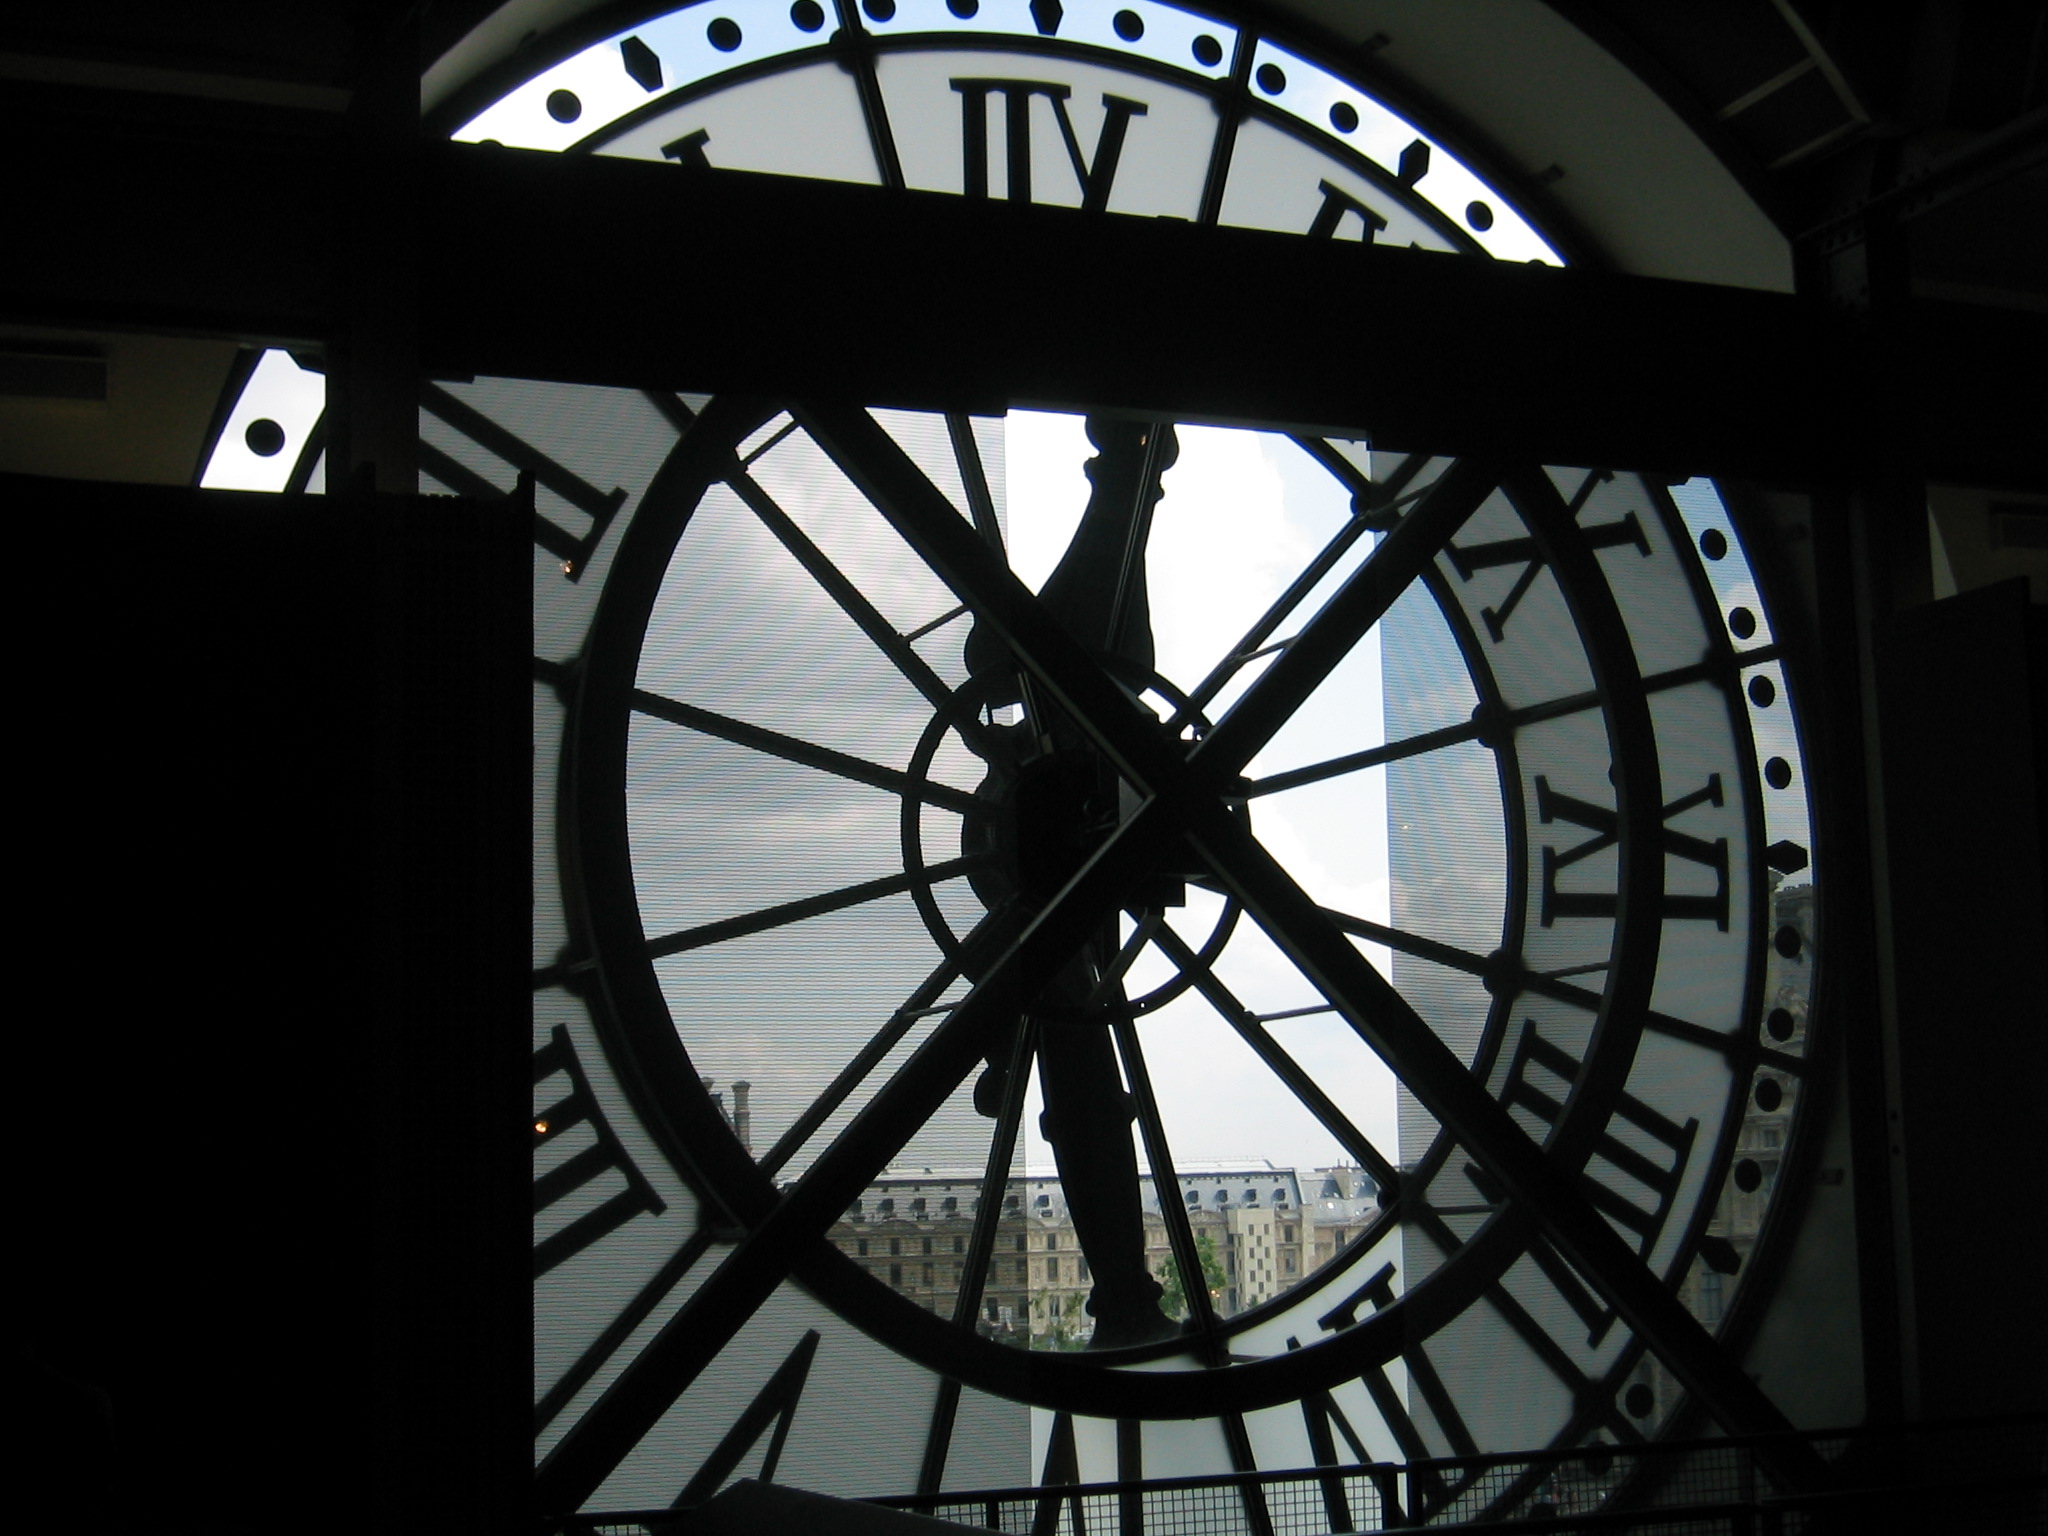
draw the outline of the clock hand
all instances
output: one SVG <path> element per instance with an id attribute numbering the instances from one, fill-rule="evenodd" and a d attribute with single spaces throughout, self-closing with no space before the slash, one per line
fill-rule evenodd
<path id="1" fill-rule="evenodd" d="M 1071 1218 L 1094 1282 L 1089 1304 L 1097 1348 L 1137 1344 L 1173 1335 L 1175 1327 L 1157 1307 L 1163 1289 L 1147 1268 L 1142 1193 L 1130 1127 L 1131 1105 L 1122 1085 L 1107 1024 L 1126 1001 L 1120 981 L 1101 974 L 1116 947 L 1113 917 L 1082 954 L 1069 961 L 1032 1009 L 1044 1110 L 1039 1124 L 1054 1153 Z M 1178 454 L 1172 425 L 1090 417 L 1086 432 L 1099 453 L 1084 467 L 1093 489 L 1076 533 L 1038 596 L 1048 614 L 1133 689 L 1150 677 L 1155 657 L 1144 559 L 1153 510 L 1162 495 L 1160 478 Z M 1028 900 L 1057 885 L 1115 823 L 1121 782 L 1070 721 L 1028 700 L 1042 753 L 1016 780 L 1016 844 L 1021 860 L 1052 863 L 1041 881 L 1021 872 Z M 1001 1100 L 1003 1053 L 998 1049 L 975 1092 L 984 1109 Z M 966 647 L 970 670 L 996 652 L 1000 642 L 978 624 Z M 1016 666 L 1002 646 L 1002 664 Z"/>

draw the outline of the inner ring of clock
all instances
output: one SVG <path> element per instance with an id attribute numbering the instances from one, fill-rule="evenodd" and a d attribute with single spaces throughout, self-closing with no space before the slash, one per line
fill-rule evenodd
<path id="1" fill-rule="evenodd" d="M 926 869 L 924 823 L 935 762 L 949 741 L 963 746 L 984 765 L 971 805 L 959 818 L 960 855 L 979 861 L 966 878 L 977 902 L 991 913 L 1013 902 L 1034 910 L 1052 897 L 1135 807 L 1135 795 L 1101 754 L 1056 730 L 1042 732 L 1032 724 L 1019 674 L 1006 667 L 976 673 L 937 710 L 923 732 L 909 765 L 910 784 L 900 799 L 900 833 L 905 870 L 915 876 Z M 1122 911 L 1132 923 L 1184 904 L 1187 884 L 1206 879 L 1207 870 L 1193 850 L 1181 842 L 1152 875 L 1126 896 Z M 1171 681 L 1112 658 L 1102 658 L 1108 671 L 1135 697 L 1161 699 L 1190 742 L 1205 734 L 1210 724 Z M 1100 1001 L 1090 1011 L 1096 1018 L 1132 1017 L 1159 1009 L 1184 994 L 1195 981 L 1190 969 L 1177 967 L 1172 977 L 1137 995 Z M 963 958 L 963 940 L 933 894 L 931 882 L 919 880 L 910 892 L 930 936 L 950 958 Z M 1243 909 L 1228 896 L 1196 953 L 1203 967 L 1213 965 L 1230 940 Z"/>

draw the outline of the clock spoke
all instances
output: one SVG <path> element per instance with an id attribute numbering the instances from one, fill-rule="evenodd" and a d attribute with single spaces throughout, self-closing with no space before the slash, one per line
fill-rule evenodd
<path id="1" fill-rule="evenodd" d="M 649 939 L 644 950 L 649 959 L 660 958 L 793 924 L 911 890 L 915 886 L 937 884 L 969 873 L 986 865 L 989 857 L 977 854 L 958 858 L 756 910 Z"/>
<path id="2" fill-rule="evenodd" d="M 1549 1239 L 1639 1335 L 1649 1341 L 1673 1372 L 1726 1426 L 1738 1433 L 1783 1433 L 1785 1418 L 1597 1211 L 1572 1177 L 1550 1160 L 1405 1001 L 1237 821 L 1217 809 L 1204 808 L 1194 834 L 1217 871 L 1270 936 L 1407 1084 L 1425 1109 L 1452 1133 L 1524 1211 L 1535 1213 Z"/>
<path id="3" fill-rule="evenodd" d="M 1180 1277 L 1181 1291 L 1189 1310 L 1189 1323 L 1200 1354 L 1209 1364 L 1222 1364 L 1228 1350 L 1218 1334 L 1214 1300 L 1209 1294 L 1197 1240 L 1183 1202 L 1166 1132 L 1135 1027 L 1129 1019 L 1117 1020 L 1115 1036 L 1131 1095 L 1173 1261 Z"/>
<path id="4" fill-rule="evenodd" d="M 1392 1164 L 1265 1028 L 1261 1018 L 1244 1005 L 1193 948 L 1169 927 L 1162 925 L 1153 941 L 1170 960 L 1193 979 L 1195 988 L 1354 1160 L 1371 1174 L 1382 1194 L 1381 1205 L 1390 1207 L 1398 1197 L 1403 1178 Z"/>
<path id="5" fill-rule="evenodd" d="M 1141 806 L 1094 854 L 811 1165 L 681 1307 L 541 1463 L 536 1476 L 536 1506 L 546 1514 L 579 1507 L 793 1270 L 812 1254 L 847 1207 L 947 1100 L 1018 1012 L 1018 998 L 1031 999 L 1080 949 L 1138 871 L 1149 868 L 1172 840 L 1173 826 L 1156 805 Z"/>
<path id="6" fill-rule="evenodd" d="M 976 808 L 973 793 L 889 767 L 809 741 L 638 688 L 631 695 L 631 706 L 638 712 L 772 756 L 966 815 Z"/>
<path id="7" fill-rule="evenodd" d="M 1387 527 L 1402 507 L 1427 493 L 1418 491 L 1397 499 L 1369 500 L 1355 496 L 1352 515 L 1237 641 L 1189 696 L 1168 727 L 1176 731 L 1191 722 L 1246 664 L 1291 642 L 1269 643 L 1282 624 L 1369 530 Z"/>
<path id="8" fill-rule="evenodd" d="M 837 566 L 796 523 L 768 491 L 751 476 L 737 469 L 726 482 L 824 591 L 932 706 L 945 708 L 954 691 Z M 963 735 L 976 739 L 981 734 L 974 721 L 964 720 L 958 725 Z"/>
<path id="9" fill-rule="evenodd" d="M 831 1083 L 809 1104 L 770 1149 L 758 1159 L 762 1173 L 772 1177 L 804 1146 L 819 1127 L 842 1105 L 919 1020 L 947 1007 L 939 1001 L 943 994 L 963 973 L 963 961 L 972 964 L 972 955 L 995 950 L 1005 933 L 1004 914 L 990 914 L 963 942 L 960 956 L 943 960 L 836 1075 Z"/>
<path id="10" fill-rule="evenodd" d="M 1478 720 L 1423 733 L 1373 748 L 1250 781 L 1241 791 L 1246 798 L 1268 795 L 1422 755 L 1479 738 L 1485 728 Z"/>
<path id="11" fill-rule="evenodd" d="M 952 412 L 944 417 L 974 527 L 999 555 L 1005 550 L 1001 527 L 972 419 L 964 413 Z"/>
<path id="12" fill-rule="evenodd" d="M 1354 573 L 1293 638 L 1190 756 L 1192 762 L 1211 772 L 1238 772 L 1271 739 L 1413 582 L 1423 577 L 1440 551 L 1499 483 L 1494 469 L 1478 461 L 1466 460 L 1455 464 L 1431 485 L 1412 512 L 1401 518 Z"/>

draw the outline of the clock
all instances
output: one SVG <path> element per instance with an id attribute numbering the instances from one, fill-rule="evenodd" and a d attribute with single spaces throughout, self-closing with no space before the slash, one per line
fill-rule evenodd
<path id="1" fill-rule="evenodd" d="M 537 1480 L 545 1510 L 695 1503 L 741 1472 L 852 1494 L 1413 1459 L 1654 1437 L 1697 1409 L 1742 1432 L 1783 1422 L 1728 1348 L 1772 1239 L 1771 1177 L 1806 1084 L 1807 803 L 1783 666 L 1735 533 L 1714 491 L 1621 469 L 1448 461 L 1347 439 L 1089 415 L 1063 424 L 481 378 L 426 387 L 421 465 L 433 488 L 529 499 L 536 533 L 535 1295 Z M 1558 259 L 1514 202 L 1307 47 L 1168 5 L 700 3 L 479 88 L 459 138 L 894 186 L 1413 245 L 1471 259 Z M 1481 1484 L 1446 1474 L 1411 1486 L 1412 1518 L 1505 1516 L 1534 1496 L 1538 1474 Z"/>

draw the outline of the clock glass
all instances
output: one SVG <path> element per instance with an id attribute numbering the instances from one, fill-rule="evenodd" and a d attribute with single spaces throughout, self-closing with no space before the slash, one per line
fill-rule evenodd
<path id="1" fill-rule="evenodd" d="M 1730 1428 L 1769 1428 L 1768 1404 L 1725 1348 L 1759 1307 L 1775 1180 L 1804 1099 L 1812 895 L 1805 779 L 1781 656 L 1736 532 L 1715 489 L 1612 467 L 1476 464 L 1336 438 L 1074 412 L 949 415 L 483 378 L 424 387 L 422 489 L 531 499 L 535 520 L 535 1435 L 545 1506 L 619 1509 L 695 1502 L 743 1474 L 852 1495 L 1423 1458 L 1655 1437 L 1700 1408 Z M 465 140 L 1219 223 L 1509 260 L 1561 260 L 1509 195 L 1306 43 L 1178 7 L 938 0 L 729 4 L 713 0 L 479 83 L 443 127 Z M 1512 1515 L 1536 1493 L 1529 1477 L 1410 1484 L 1412 1516 Z"/>

